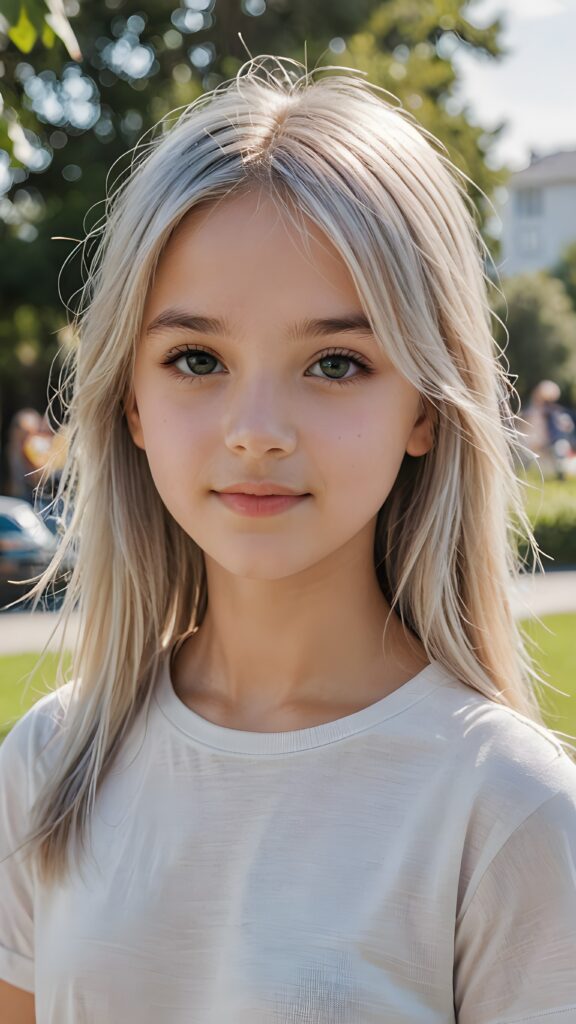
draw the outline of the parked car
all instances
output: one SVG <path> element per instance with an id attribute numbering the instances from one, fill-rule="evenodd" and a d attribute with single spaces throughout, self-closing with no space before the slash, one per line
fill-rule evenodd
<path id="1" fill-rule="evenodd" d="M 32 586 L 32 582 L 24 583 L 45 570 L 49 564 L 58 546 L 58 538 L 29 502 L 19 498 L 0 496 L 0 611 L 4 610 L 6 605 L 25 594 Z M 54 610 L 61 602 L 64 593 L 44 595 L 42 607 Z M 71 567 L 67 564 L 63 578 L 57 582 L 57 591 L 64 591 Z M 11 610 L 26 610 L 26 601 Z"/>

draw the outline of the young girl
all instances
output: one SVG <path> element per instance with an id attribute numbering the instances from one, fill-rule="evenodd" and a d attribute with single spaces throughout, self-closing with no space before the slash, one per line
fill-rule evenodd
<path id="1" fill-rule="evenodd" d="M 314 78 L 293 61 L 265 57 L 248 61 L 235 78 L 188 106 L 169 129 L 141 147 L 111 201 L 77 321 L 66 422 L 69 451 L 59 490 L 67 503 L 67 529 L 53 565 L 32 593 L 58 578 L 60 560 L 75 551 L 75 567 L 61 615 L 79 623 L 71 674 L 16 722 L 0 750 L 0 1019 L 41 1024 L 369 1024 L 493 1024 L 514 1021 L 576 1022 L 576 763 L 540 715 L 534 670 L 511 608 L 521 532 L 538 554 L 524 511 L 509 386 L 492 338 L 481 238 L 457 171 L 413 119 L 350 69 L 319 69 Z"/>

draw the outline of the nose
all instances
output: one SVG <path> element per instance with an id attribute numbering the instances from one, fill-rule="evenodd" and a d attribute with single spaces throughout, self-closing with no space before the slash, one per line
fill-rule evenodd
<path id="1" fill-rule="evenodd" d="M 279 387 L 272 384 L 269 377 L 261 377 L 252 381 L 249 387 L 245 386 L 231 398 L 223 420 L 225 443 L 232 450 L 241 447 L 255 456 L 259 456 L 268 451 L 276 451 L 288 454 L 294 451 L 297 444 L 297 431 L 289 400 L 281 395 Z"/>

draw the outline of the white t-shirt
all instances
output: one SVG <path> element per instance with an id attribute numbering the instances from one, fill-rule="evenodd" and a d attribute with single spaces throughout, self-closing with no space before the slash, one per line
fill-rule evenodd
<path id="1" fill-rule="evenodd" d="M 289 732 L 253 733 L 214 725 L 187 707 L 175 694 L 165 653 L 150 703 L 142 710 L 98 796 L 90 831 L 94 860 L 85 860 L 82 873 L 51 889 L 42 888 L 22 853 L 0 863 L 0 978 L 35 993 L 38 1024 L 434 1024 L 494 1024 L 523 1021 L 568 1024 L 576 1023 L 576 765 L 554 738 L 520 714 L 497 705 L 459 681 L 435 661 L 393 693 L 354 714 L 318 726 Z M 57 741 L 45 750 L 71 683 L 44 697 L 16 723 L 0 749 L 0 859 L 19 843 L 36 786 L 58 756 Z"/>

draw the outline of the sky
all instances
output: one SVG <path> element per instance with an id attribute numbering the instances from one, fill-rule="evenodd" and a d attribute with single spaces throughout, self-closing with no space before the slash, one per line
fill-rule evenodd
<path id="1" fill-rule="evenodd" d="M 462 76 L 462 85 L 456 95 L 468 103 L 477 123 L 489 129 L 505 118 L 509 126 L 502 131 L 500 141 L 493 146 L 491 163 L 496 167 L 505 164 L 516 171 L 530 164 L 530 150 L 544 154 L 558 150 L 576 148 L 576 0 L 474 0 L 465 14 L 469 21 L 481 25 L 502 13 L 505 26 L 501 36 L 502 45 L 510 52 L 499 60 L 471 56 L 461 43 L 457 47 L 452 57 Z"/>

